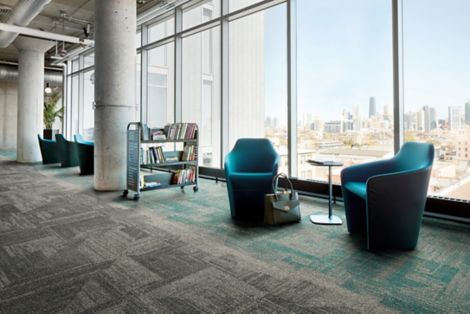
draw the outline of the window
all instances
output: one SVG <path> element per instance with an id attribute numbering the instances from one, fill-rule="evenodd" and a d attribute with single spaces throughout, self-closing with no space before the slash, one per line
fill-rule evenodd
<path id="1" fill-rule="evenodd" d="M 141 97 L 141 55 L 140 53 L 136 55 L 136 76 L 135 80 L 136 84 L 135 88 L 136 88 L 135 92 L 136 100 L 136 111 L 134 120 L 136 121 L 140 121 L 140 117 Z"/>
<path id="2" fill-rule="evenodd" d="M 83 131 L 82 133 L 85 138 L 93 139 L 94 119 L 94 71 L 92 70 L 84 73 L 83 106 Z"/>
<path id="3" fill-rule="evenodd" d="M 221 168 L 220 141 L 221 124 L 220 87 L 220 27 L 216 27 L 211 29 L 183 38 L 182 97 L 182 120 L 185 122 L 196 122 L 199 127 L 199 159 L 200 165 Z"/>
<path id="4" fill-rule="evenodd" d="M 79 132 L 79 75 L 76 75 L 72 76 L 72 88 L 71 93 L 72 97 L 71 102 L 72 106 L 71 107 L 71 114 L 72 118 L 71 125 L 71 135 L 80 133 Z"/>
<path id="5" fill-rule="evenodd" d="M 165 45 L 149 50 L 148 56 L 148 74 L 147 78 L 148 84 L 147 89 L 148 101 L 147 116 L 144 120 L 150 127 L 161 127 L 166 124 L 174 121 L 174 43 L 170 43 Z"/>
<path id="6" fill-rule="evenodd" d="M 80 59 L 76 58 L 72 60 L 72 72 L 78 71 L 79 69 L 79 60 Z"/>
<path id="7" fill-rule="evenodd" d="M 339 1 L 299 0 L 297 9 L 298 97 L 297 167 L 300 178 L 327 181 L 328 169 L 324 167 L 313 167 L 304 161 L 312 158 L 340 160 L 345 166 L 393 156 L 393 107 L 392 16 L 390 0 Z M 332 180 L 339 184 L 341 167 L 334 167 Z M 311 177 L 303 177 L 308 173 Z"/>
<path id="8" fill-rule="evenodd" d="M 142 46 L 142 38 L 141 34 L 142 35 L 140 31 L 139 30 L 136 34 L 135 41 L 136 39 L 136 48 L 138 48 Z"/>
<path id="9" fill-rule="evenodd" d="M 435 147 L 435 157 L 429 191 L 433 195 L 470 200 L 470 181 L 470 166 L 464 142 L 470 137 L 470 128 L 465 122 L 465 110 L 469 109 L 467 104 L 470 96 L 468 89 L 470 82 L 470 60 L 467 52 L 470 45 L 470 41 L 467 35 L 470 31 L 470 26 L 465 21 L 470 9 L 469 1 L 455 0 L 444 1 L 432 0 L 416 0 L 414 1 L 402 1 L 403 15 L 404 100 L 405 115 L 404 131 L 405 141 L 420 141 L 433 143 Z"/>
<path id="10" fill-rule="evenodd" d="M 234 21 L 229 23 L 229 123 L 228 128 L 230 150 L 238 138 L 247 137 L 267 137 L 272 141 L 282 159 L 280 164 L 284 165 L 287 158 L 287 66 L 286 4 L 281 4 Z M 280 171 L 287 172 L 286 168 L 281 166 Z"/>
<path id="11" fill-rule="evenodd" d="M 229 0 L 229 10 L 230 12 L 245 8 L 245 7 L 256 4 L 257 3 L 263 1 L 261 0 Z M 312 0 L 308 0 L 310 1 Z"/>
<path id="12" fill-rule="evenodd" d="M 94 64 L 94 53 L 91 53 L 84 56 L 84 66 L 85 68 L 91 66 L 95 65 Z"/>
<path id="13" fill-rule="evenodd" d="M 150 43 L 156 41 L 157 41 L 166 37 L 174 34 L 175 25 L 175 21 L 173 16 L 172 16 L 162 21 L 159 21 L 154 24 L 149 26 L 148 29 L 148 42 Z"/>
<path id="14" fill-rule="evenodd" d="M 183 29 L 187 29 L 198 25 L 211 20 L 216 17 L 220 16 L 220 0 L 206 0 L 208 1 L 203 1 L 190 6 L 183 10 Z"/>

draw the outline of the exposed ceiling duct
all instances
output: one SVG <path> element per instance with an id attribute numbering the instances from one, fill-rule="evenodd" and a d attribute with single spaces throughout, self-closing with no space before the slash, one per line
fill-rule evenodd
<path id="1" fill-rule="evenodd" d="M 8 81 L 13 82 L 18 80 L 18 68 L 14 66 L 4 65 L 0 64 L 0 81 Z M 45 83 L 49 83 L 50 87 L 55 87 L 62 86 L 63 77 L 62 72 L 59 71 L 45 70 L 44 79 Z"/>
<path id="2" fill-rule="evenodd" d="M 29 24 L 43 9 L 52 0 L 19 0 L 16 5 L 9 14 L 4 15 L 4 23 L 7 24 L 19 26 L 25 26 Z M 18 35 L 18 33 L 4 31 L 0 31 L 0 47 L 5 48 L 9 46 L 15 39 Z"/>

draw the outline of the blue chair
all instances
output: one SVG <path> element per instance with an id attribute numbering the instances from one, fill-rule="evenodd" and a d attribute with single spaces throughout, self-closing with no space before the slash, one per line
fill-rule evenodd
<path id="1" fill-rule="evenodd" d="M 264 195 L 272 192 L 272 179 L 277 174 L 280 157 L 269 140 L 262 138 L 244 138 L 238 140 L 230 153 L 226 156 L 224 167 L 227 184 L 228 193 L 232 218 L 257 222 L 263 221 L 264 215 Z"/>
<path id="2" fill-rule="evenodd" d="M 347 167 L 341 173 L 342 191 L 344 200 L 347 228 L 350 233 L 365 232 L 367 236 L 367 249 L 372 250 L 383 248 L 414 249 L 416 247 L 423 213 L 425 206 L 434 155 L 434 148 L 432 144 L 409 142 L 404 144 L 396 156 L 388 160 L 378 161 Z"/>
<path id="3" fill-rule="evenodd" d="M 62 134 L 55 134 L 59 155 L 60 160 L 61 164 L 61 167 L 69 167 L 78 166 L 78 155 L 77 144 L 74 142 L 66 140 Z"/>
<path id="4" fill-rule="evenodd" d="M 38 135 L 38 139 L 43 162 L 43 164 L 49 164 L 60 163 L 60 160 L 58 152 L 57 144 L 55 140 L 44 139 L 40 137 L 39 133 Z"/>
<path id="5" fill-rule="evenodd" d="M 85 140 L 82 135 L 77 134 L 73 136 L 77 145 L 78 155 L 78 159 L 80 170 L 80 175 L 90 175 L 94 173 L 94 142 Z"/>

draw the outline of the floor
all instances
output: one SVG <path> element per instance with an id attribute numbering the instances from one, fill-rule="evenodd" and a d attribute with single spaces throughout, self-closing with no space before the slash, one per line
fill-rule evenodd
<path id="1" fill-rule="evenodd" d="M 470 226 L 429 219 L 424 220 L 417 249 L 413 251 L 388 251 L 373 253 L 366 251 L 363 236 L 349 236 L 345 226 L 320 226 L 309 223 L 308 214 L 326 212 L 326 201 L 304 197 L 301 204 L 303 218 L 300 224 L 278 227 L 235 224 L 230 218 L 225 184 L 202 179 L 199 191 L 172 189 L 144 192 L 139 201 L 123 200 L 117 192 L 99 193 L 92 190 L 92 176 L 78 176 L 78 169 L 38 165 L 19 165 L 4 157 L 0 164 L 0 312 L 57 311 L 72 312 L 85 311 L 184 312 L 193 311 L 216 312 L 378 312 L 397 311 L 432 312 L 470 312 Z M 335 213 L 344 219 L 341 203 L 334 207 Z"/>

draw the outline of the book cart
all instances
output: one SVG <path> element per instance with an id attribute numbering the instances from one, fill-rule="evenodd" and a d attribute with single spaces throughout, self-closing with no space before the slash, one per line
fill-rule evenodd
<path id="1" fill-rule="evenodd" d="M 133 199 L 138 201 L 141 192 L 176 187 L 180 187 L 183 191 L 185 186 L 193 186 L 194 193 L 198 191 L 198 126 L 194 123 L 177 123 L 171 124 L 165 127 L 166 134 L 161 134 L 154 140 L 151 133 L 149 136 L 149 129 L 144 125 L 139 122 L 133 122 L 128 124 L 127 131 L 127 187 L 123 192 L 122 197 L 127 197 L 130 190 L 135 192 Z M 182 146 L 182 150 L 177 148 Z M 167 148 L 171 145 L 171 149 Z"/>

